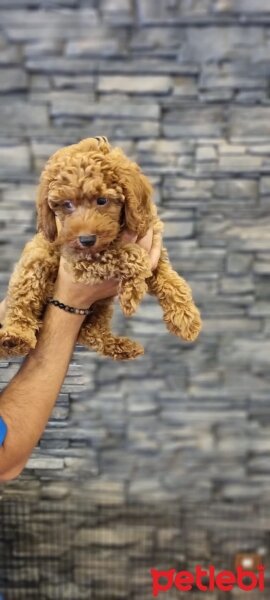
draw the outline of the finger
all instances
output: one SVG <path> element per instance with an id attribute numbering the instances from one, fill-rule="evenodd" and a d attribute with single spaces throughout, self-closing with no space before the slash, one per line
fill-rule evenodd
<path id="1" fill-rule="evenodd" d="M 160 258 L 161 248 L 161 239 L 159 243 L 159 244 L 151 249 L 150 254 L 150 259 L 152 271 L 156 269 Z"/>
<path id="2" fill-rule="evenodd" d="M 4 318 L 6 310 L 6 298 L 5 298 L 1 301 L 0 306 L 0 323 Z"/>
<path id="3" fill-rule="evenodd" d="M 107 297 L 117 296 L 119 287 L 119 281 L 115 279 L 110 279 L 103 283 L 103 286 L 104 296 Z"/>
<path id="4" fill-rule="evenodd" d="M 116 298 L 116 297 L 118 294 L 118 290 L 119 286 L 117 284 L 116 286 L 112 288 L 109 290 L 108 291 L 108 295 L 105 297 L 110 298 Z"/>
<path id="5" fill-rule="evenodd" d="M 117 293 L 117 291 L 119 286 L 119 281 L 116 279 L 111 279 L 107 281 L 106 286 L 108 289 L 114 291 L 115 289 Z"/>
<path id="6" fill-rule="evenodd" d="M 153 272 L 156 268 L 157 268 L 160 257 L 162 245 L 162 240 L 161 235 L 156 241 L 155 239 L 155 244 L 151 249 L 149 254 L 150 258 L 151 266 Z"/>
<path id="7" fill-rule="evenodd" d="M 137 242 L 139 246 L 146 250 L 149 254 L 150 252 L 152 247 L 153 239 L 153 229 L 151 228 L 147 231 L 146 235 Z"/>
<path id="8" fill-rule="evenodd" d="M 68 274 L 71 279 L 72 277 L 72 280 L 75 284 L 74 275 L 72 271 L 72 268 L 68 261 L 62 256 L 60 257 L 59 268 L 59 274 L 64 276 L 65 278 Z"/>
<path id="9" fill-rule="evenodd" d="M 121 240 L 126 242 L 129 243 L 133 243 L 137 241 L 137 235 L 130 231 L 126 229 L 126 231 L 125 229 L 121 235 Z"/>

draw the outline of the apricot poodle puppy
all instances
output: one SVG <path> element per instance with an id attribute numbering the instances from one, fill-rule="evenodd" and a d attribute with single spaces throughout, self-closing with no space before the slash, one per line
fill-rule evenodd
<path id="1" fill-rule="evenodd" d="M 35 346 L 37 333 L 42 325 L 42 316 L 48 299 L 52 296 L 59 265 L 60 255 L 64 256 L 75 280 L 87 283 L 96 283 L 111 277 L 119 279 L 118 297 L 125 316 L 134 314 L 146 291 L 156 296 L 163 310 L 165 324 L 170 332 L 188 341 L 196 340 L 201 327 L 200 314 L 193 301 L 190 286 L 172 268 L 165 248 L 163 246 L 157 268 L 152 274 L 148 253 L 135 243 L 124 243 L 121 234 L 125 227 L 142 239 L 149 228 L 153 227 L 153 245 L 159 243 L 163 227 L 152 199 L 152 187 L 136 163 L 128 159 L 120 149 L 111 147 L 106 137 L 86 139 L 57 151 L 48 161 L 41 175 L 37 199 L 38 233 L 26 245 L 10 280 L 7 298 L 7 308 L 3 327 L 0 331 L 0 357 L 24 355 Z M 113 298 L 94 303 L 92 314 L 87 316 L 80 331 L 77 342 L 114 359 L 133 359 L 143 353 L 143 347 L 136 342 L 113 334 L 110 325 L 113 309 Z"/>

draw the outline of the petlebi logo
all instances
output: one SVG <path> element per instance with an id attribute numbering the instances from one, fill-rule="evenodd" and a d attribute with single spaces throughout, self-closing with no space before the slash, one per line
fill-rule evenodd
<path id="1" fill-rule="evenodd" d="M 229 570 L 225 570 L 216 572 L 215 566 L 211 565 L 206 569 L 197 564 L 195 569 L 195 573 L 185 570 L 178 572 L 174 569 L 163 571 L 152 568 L 150 571 L 152 578 L 152 594 L 155 598 L 161 593 L 169 592 L 173 587 L 182 592 L 187 592 L 196 589 L 202 592 L 211 592 L 217 589 L 224 592 L 230 591 L 235 587 L 247 592 L 256 589 L 262 592 L 265 588 L 264 574 L 265 570 L 264 565 L 260 564 L 256 571 L 245 570 L 241 565 L 237 567 L 235 573 Z"/>

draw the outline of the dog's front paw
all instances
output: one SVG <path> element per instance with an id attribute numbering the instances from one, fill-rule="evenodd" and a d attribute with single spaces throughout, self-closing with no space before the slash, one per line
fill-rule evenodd
<path id="1" fill-rule="evenodd" d="M 34 332 L 32 331 L 23 332 L 18 330 L 12 329 L 4 330 L 6 329 L 0 329 L 0 357 L 8 357 L 23 356 L 28 353 L 31 349 L 35 348 L 36 342 L 36 338 Z"/>
<path id="2" fill-rule="evenodd" d="M 194 341 L 198 336 L 201 330 L 202 323 L 200 314 L 198 308 L 193 304 L 185 306 L 173 307 L 173 309 L 165 314 L 164 317 L 165 322 L 170 332 L 180 337 L 186 341 Z"/>
<path id="3" fill-rule="evenodd" d="M 119 294 L 119 301 L 123 312 L 126 317 L 132 316 L 136 311 L 137 308 L 144 296 L 147 291 L 147 285 L 144 279 L 143 281 L 139 281 L 135 286 L 134 282 L 128 281 L 124 282 L 120 285 Z"/>
<path id="4" fill-rule="evenodd" d="M 106 344 L 103 350 L 103 353 L 105 356 L 113 358 L 115 360 L 131 360 L 136 358 L 144 354 L 144 349 L 142 345 L 137 342 L 133 341 L 126 337 L 120 337 L 114 336 L 113 340 L 109 343 Z"/>
<path id="5" fill-rule="evenodd" d="M 189 341 L 194 341 L 198 336 L 201 330 L 202 324 L 201 317 L 198 309 L 193 305 L 190 312 L 184 312 L 182 323 L 182 336 L 184 340 Z"/>

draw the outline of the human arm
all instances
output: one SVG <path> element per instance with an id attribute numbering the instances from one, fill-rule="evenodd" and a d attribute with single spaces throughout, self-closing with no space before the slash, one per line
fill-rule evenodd
<path id="1" fill-rule="evenodd" d="M 6 438 L 0 449 L 0 481 L 4 481 L 14 478 L 20 473 L 33 449 L 41 436 L 62 386 L 84 316 L 71 314 L 49 304 L 46 309 L 42 328 L 39 335 L 35 349 L 30 351 L 21 366 L 18 372 L 0 395 L 0 414 L 7 425 L 8 431 Z M 55 296 L 60 298 L 65 304 L 86 308 L 99 299 L 113 295 L 117 293 L 117 284 L 113 281 L 108 281 L 96 286 L 88 286 L 80 284 L 66 286 L 65 282 L 67 278 L 62 269 L 59 273 L 55 288 Z"/>
<path id="2" fill-rule="evenodd" d="M 56 401 L 66 374 L 73 351 L 84 317 L 68 313 L 49 304 L 45 312 L 42 328 L 38 336 L 37 345 L 24 360 L 18 372 L 0 395 L 0 414 L 8 426 L 8 432 L 4 442 L 0 449 L 0 481 L 7 481 L 19 475 L 42 434 Z M 101 284 L 92 286 L 73 282 L 70 274 L 65 271 L 63 259 L 61 260 L 58 276 L 55 286 L 54 296 L 69 305 L 84 308 L 88 307 L 97 300 L 117 294 L 117 283 L 113 281 L 106 281 Z M 152 251 L 153 236 L 151 231 L 138 243 L 149 252 L 153 269 L 156 265 L 160 254 Z M 4 312 L 3 303 L 0 303 L 0 322 Z M 126 234 L 126 240 L 131 240 L 130 234 Z"/>

